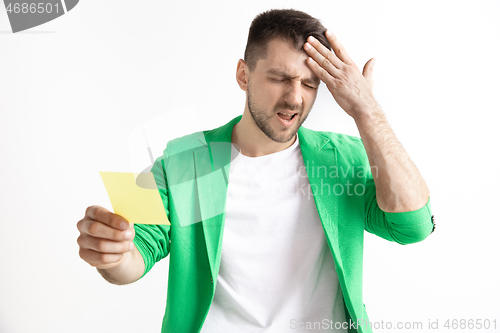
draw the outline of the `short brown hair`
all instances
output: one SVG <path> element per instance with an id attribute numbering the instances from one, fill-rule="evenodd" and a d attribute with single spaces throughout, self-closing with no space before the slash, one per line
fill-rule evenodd
<path id="1" fill-rule="evenodd" d="M 251 24 L 244 56 L 244 59 L 251 71 L 254 69 L 258 60 L 266 57 L 268 42 L 273 39 L 278 38 L 291 42 L 297 50 L 303 50 L 303 46 L 308 36 L 313 36 L 331 51 L 331 47 L 324 34 L 326 29 L 317 19 L 304 12 L 291 9 L 274 9 L 262 13 L 256 16 Z"/>

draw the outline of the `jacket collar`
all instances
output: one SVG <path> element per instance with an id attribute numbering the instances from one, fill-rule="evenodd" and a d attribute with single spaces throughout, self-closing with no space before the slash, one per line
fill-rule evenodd
<path id="1" fill-rule="evenodd" d="M 326 149 L 335 148 L 333 144 L 329 138 L 319 133 L 319 132 L 308 129 L 301 126 L 298 131 L 299 141 L 300 147 L 304 146 L 318 149 Z M 232 132 L 234 126 L 241 120 L 242 116 L 239 115 L 226 124 L 222 126 L 215 129 L 204 132 L 204 136 L 199 138 L 200 142 L 206 146 L 211 142 L 231 142 Z"/>

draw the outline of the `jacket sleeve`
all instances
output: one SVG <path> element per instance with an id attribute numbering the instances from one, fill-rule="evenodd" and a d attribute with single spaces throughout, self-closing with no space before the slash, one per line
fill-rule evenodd
<path id="1" fill-rule="evenodd" d="M 365 230 L 387 240 L 396 242 L 400 244 L 406 244 L 415 243 L 424 240 L 428 235 L 434 231 L 434 220 L 430 206 L 430 197 L 424 206 L 417 210 L 406 212 L 389 213 L 381 210 L 377 203 L 376 196 L 376 191 L 374 181 L 371 173 L 368 173 L 365 190 Z"/>
<path id="2" fill-rule="evenodd" d="M 135 233 L 134 243 L 143 258 L 145 265 L 143 276 L 150 271 L 154 264 L 167 256 L 170 250 L 170 225 L 162 225 L 134 224 Z M 170 142 L 166 148 L 163 155 L 156 160 L 151 170 L 153 174 L 168 218 L 170 218 L 168 203 L 168 188 L 165 165 L 168 155 Z"/>

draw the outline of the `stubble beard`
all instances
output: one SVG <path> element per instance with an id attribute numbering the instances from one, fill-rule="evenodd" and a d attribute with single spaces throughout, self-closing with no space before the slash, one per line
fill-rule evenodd
<path id="1" fill-rule="evenodd" d="M 293 106 L 285 102 L 281 104 L 276 105 L 271 115 L 266 115 L 266 111 L 258 108 L 253 101 L 250 88 L 249 86 L 247 91 L 248 95 L 248 109 L 256 125 L 267 137 L 276 142 L 281 143 L 289 142 L 296 134 L 300 127 L 307 118 L 308 114 L 304 115 L 302 106 Z M 294 127 L 291 127 L 280 132 L 274 129 L 271 124 L 278 111 L 284 109 L 296 111 L 299 113 L 294 117 L 303 117 L 303 119 L 297 119 Z"/>

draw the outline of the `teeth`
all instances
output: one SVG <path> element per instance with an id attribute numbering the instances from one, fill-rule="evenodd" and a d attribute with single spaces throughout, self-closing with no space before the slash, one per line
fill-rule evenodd
<path id="1" fill-rule="evenodd" d="M 287 116 L 291 116 L 295 114 L 294 113 L 290 114 L 282 112 L 278 112 L 280 113 Z"/>

